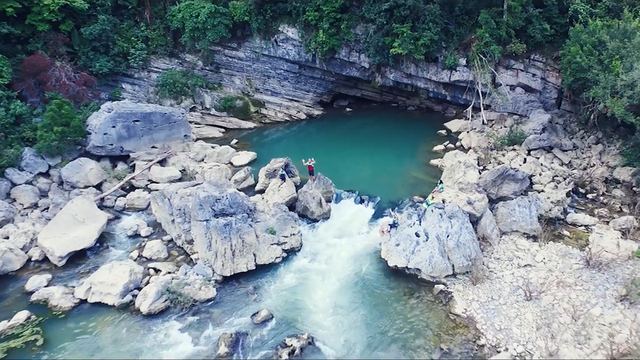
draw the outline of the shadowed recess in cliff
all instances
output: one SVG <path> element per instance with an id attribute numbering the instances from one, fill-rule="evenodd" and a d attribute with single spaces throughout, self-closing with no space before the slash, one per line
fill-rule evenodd
<path id="1" fill-rule="evenodd" d="M 437 130 L 442 129 L 446 118 L 440 114 L 417 111 L 412 112 L 380 107 L 373 107 L 348 113 L 333 109 L 318 119 L 275 126 L 266 126 L 245 134 L 238 140 L 248 143 L 250 148 L 259 154 L 258 159 L 252 166 L 255 171 L 268 163 L 271 158 L 289 156 L 298 168 L 304 181 L 309 176 L 300 159 L 312 157 L 316 159 L 316 171 L 332 179 L 337 188 L 358 190 L 362 194 L 375 195 L 381 197 L 381 205 L 386 206 L 391 202 L 400 201 L 414 195 L 426 195 L 432 190 L 440 176 L 440 170 L 428 164 L 429 160 L 440 156 L 430 150 L 436 145 L 443 143 L 446 139 L 436 134 Z"/>

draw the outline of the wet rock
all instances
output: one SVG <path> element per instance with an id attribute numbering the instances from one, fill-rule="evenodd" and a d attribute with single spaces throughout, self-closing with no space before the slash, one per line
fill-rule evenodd
<path id="1" fill-rule="evenodd" d="M 149 179 L 154 182 L 159 183 L 165 183 L 172 182 L 178 180 L 182 177 L 182 173 L 176 168 L 171 166 L 167 167 L 163 167 L 158 165 L 154 165 L 150 168 L 149 175 Z"/>
<path id="2" fill-rule="evenodd" d="M 150 236 L 153 232 L 153 228 L 149 227 L 146 227 L 141 229 L 139 235 L 144 238 L 146 238 Z"/>
<path id="3" fill-rule="evenodd" d="M 73 296 L 73 288 L 64 286 L 53 286 L 49 287 L 45 287 L 32 294 L 30 300 L 31 303 L 45 303 L 52 311 L 68 311 L 72 309 L 80 303 L 80 300 Z"/>
<path id="4" fill-rule="evenodd" d="M 298 193 L 297 200 L 295 204 L 295 212 L 301 216 L 314 221 L 317 221 L 330 218 L 331 212 L 331 207 L 324 199 L 319 191 L 312 190 L 305 185 Z"/>
<path id="5" fill-rule="evenodd" d="M 4 275 L 18 270 L 23 267 L 26 263 L 28 259 L 27 255 L 23 252 L 17 247 L 11 243 L 4 241 L 0 241 L 0 275 Z"/>
<path id="6" fill-rule="evenodd" d="M 469 121 L 462 119 L 455 119 L 445 123 L 444 125 L 449 131 L 453 133 L 457 133 L 465 131 L 467 131 L 469 126 Z"/>
<path id="7" fill-rule="evenodd" d="M 257 203 L 244 194 L 235 190 L 230 182 L 220 182 L 176 184 L 152 194 L 151 208 L 157 220 L 174 241 L 191 255 L 198 254 L 199 258 L 208 263 L 218 275 L 227 276 L 252 270 L 261 265 L 279 262 L 291 251 L 297 251 L 301 246 L 301 237 L 297 216 L 281 204 L 268 204 L 261 201 Z"/>
<path id="8" fill-rule="evenodd" d="M 16 313 L 10 320 L 0 321 L 0 336 L 4 335 L 4 334 L 13 329 L 28 322 L 36 319 L 36 316 L 31 313 L 31 312 L 27 310 L 23 310 Z"/>
<path id="9" fill-rule="evenodd" d="M 97 161 L 86 158 L 79 158 L 66 165 L 61 169 L 61 177 L 65 184 L 77 188 L 84 188 L 96 186 L 107 179 L 109 177 Z"/>
<path id="10" fill-rule="evenodd" d="M 90 303 L 94 303 L 98 302 L 113 306 L 118 306 L 132 302 L 133 299 L 130 293 L 134 290 L 140 287 L 144 272 L 143 267 L 130 260 L 123 260 L 105 264 L 83 281 L 81 285 L 75 288 L 74 292 L 74 296 L 79 299 L 86 300 Z"/>
<path id="11" fill-rule="evenodd" d="M 10 181 L 7 180 L 3 178 L 0 178 L 0 200 L 5 200 L 7 197 L 9 193 L 12 186 Z"/>
<path id="12" fill-rule="evenodd" d="M 142 256 L 148 259 L 156 261 L 161 260 L 165 260 L 169 256 L 167 248 L 165 244 L 160 240 L 152 240 L 147 242 L 142 253 Z"/>
<path id="13" fill-rule="evenodd" d="M 289 207 L 296 203 L 297 197 L 296 187 L 291 179 L 286 178 L 284 182 L 280 180 L 270 182 L 269 186 L 266 190 L 264 194 L 264 199 L 267 203 L 274 204 L 279 203 Z"/>
<path id="14" fill-rule="evenodd" d="M 255 179 L 250 167 L 244 167 L 231 177 L 231 181 L 236 189 L 241 190 L 247 189 L 256 184 Z"/>
<path id="15" fill-rule="evenodd" d="M 580 226 L 592 226 L 598 223 L 598 219 L 587 214 L 577 213 L 569 213 L 566 217 L 566 222 L 573 225 Z"/>
<path id="16" fill-rule="evenodd" d="M 46 173 L 49 168 L 49 164 L 33 149 L 28 147 L 23 150 L 20 161 L 19 165 L 20 169 L 29 173 L 33 174 Z"/>
<path id="17" fill-rule="evenodd" d="M 38 235 L 37 244 L 44 252 L 50 261 L 57 266 L 63 266 L 71 255 L 78 251 L 92 247 L 96 242 L 98 238 L 105 229 L 108 218 L 107 214 L 99 210 L 92 199 L 84 197 L 76 197 L 68 202 L 64 207 L 44 228 Z"/>
<path id="18" fill-rule="evenodd" d="M 24 287 L 25 291 L 31 293 L 35 292 L 47 286 L 52 279 L 52 275 L 48 273 L 42 273 L 44 274 L 39 274 L 31 276 L 27 282 Z"/>
<path id="19" fill-rule="evenodd" d="M 236 167 L 240 167 L 245 166 L 257 159 L 257 153 L 249 151 L 239 151 L 230 159 L 230 163 L 234 166 Z"/>
<path id="20" fill-rule="evenodd" d="M 529 187 L 530 183 L 529 174 L 526 173 L 520 170 L 514 169 L 507 165 L 502 165 L 481 174 L 479 181 L 479 184 L 485 191 L 490 200 L 496 200 L 506 198 L 513 198 L 520 195 Z"/>
<path id="21" fill-rule="evenodd" d="M 16 208 L 8 203 L 2 200 L 0 200 L 0 227 L 2 227 L 13 222 L 13 221 L 17 214 L 18 213 Z"/>
<path id="22" fill-rule="evenodd" d="M 488 208 L 478 221 L 477 228 L 477 236 L 481 239 L 487 241 L 491 244 L 495 246 L 499 242 L 500 238 L 500 230 L 492 213 Z"/>
<path id="23" fill-rule="evenodd" d="M 447 136 L 448 134 L 447 130 L 441 129 L 443 130 L 438 130 L 437 133 L 437 135 L 442 136 Z"/>
<path id="24" fill-rule="evenodd" d="M 34 179 L 35 175 L 31 173 L 27 172 L 23 172 L 17 169 L 13 168 L 7 168 L 4 173 L 5 178 L 15 185 L 21 185 L 30 182 Z"/>
<path id="25" fill-rule="evenodd" d="M 315 346 L 315 341 L 313 337 L 307 333 L 299 335 L 291 336 L 284 339 L 282 343 L 276 348 L 276 355 L 277 359 L 288 359 L 297 357 L 301 357 L 303 351 L 310 346 Z"/>
<path id="26" fill-rule="evenodd" d="M 255 188 L 256 192 L 264 192 L 273 181 L 281 181 L 278 176 L 279 171 L 284 168 L 287 176 L 296 186 L 300 184 L 300 176 L 298 170 L 293 164 L 290 158 L 274 158 L 267 165 L 260 169 L 258 176 L 258 182 Z"/>
<path id="27" fill-rule="evenodd" d="M 273 315 L 270 311 L 266 309 L 263 309 L 251 315 L 252 322 L 257 325 L 261 324 L 270 320 L 273 319 Z"/>
<path id="28" fill-rule="evenodd" d="M 303 188 L 307 188 L 310 190 L 319 192 L 323 198 L 327 203 L 333 202 L 334 195 L 335 191 L 335 186 L 333 182 L 329 178 L 325 176 L 321 173 L 317 173 L 313 181 L 308 181 Z"/>
<path id="29" fill-rule="evenodd" d="M 191 141 L 191 130 L 184 110 L 151 104 L 135 103 L 128 101 L 120 101 L 116 102 L 108 102 L 102 105 L 99 111 L 92 114 L 87 120 L 87 151 L 95 155 L 110 156 L 127 155 L 134 152 L 150 148 L 155 145 L 159 145 L 174 142 L 186 142 Z"/>
<path id="30" fill-rule="evenodd" d="M 439 153 L 444 153 L 446 149 L 446 147 L 444 145 L 440 144 L 441 145 L 437 145 L 432 148 L 432 152 Z"/>
<path id="31" fill-rule="evenodd" d="M 400 216 L 399 227 L 391 232 L 390 236 L 384 236 L 381 245 L 381 255 L 390 267 L 403 269 L 408 272 L 430 281 L 440 280 L 455 273 L 464 273 L 470 270 L 474 262 L 483 258 L 476 235 L 468 216 L 460 207 L 454 204 L 447 203 L 446 205 L 436 204 L 432 205 L 427 209 L 421 206 L 414 204 L 404 209 Z"/>
<path id="32" fill-rule="evenodd" d="M 29 185 L 19 185 L 10 190 L 10 197 L 25 208 L 31 207 L 37 204 L 40 199 L 40 191 L 35 186 Z"/>
<path id="33" fill-rule="evenodd" d="M 609 222 L 609 226 L 614 230 L 618 231 L 631 230 L 636 228 L 638 224 L 635 218 L 635 217 L 628 215 L 629 216 L 624 216 L 614 219 Z"/>
<path id="34" fill-rule="evenodd" d="M 163 311 L 169 307 L 170 303 L 166 293 L 169 285 L 171 281 L 170 277 L 161 276 L 155 281 L 145 286 L 140 292 L 136 298 L 135 303 L 135 307 L 144 315 L 151 315 L 159 313 Z"/>
<path id="35" fill-rule="evenodd" d="M 137 189 L 127 195 L 125 199 L 126 199 L 125 210 L 130 211 L 139 211 L 146 210 L 149 206 L 151 199 L 151 195 L 146 191 L 141 189 Z"/>
<path id="36" fill-rule="evenodd" d="M 230 358 L 239 351 L 242 345 L 243 339 L 248 335 L 245 333 L 222 333 L 219 338 L 216 352 L 215 359 L 219 359 Z"/>
<path id="37" fill-rule="evenodd" d="M 512 200 L 498 203 L 494 210 L 496 222 L 499 228 L 503 233 L 516 232 L 532 235 L 539 235 L 541 228 L 538 217 L 539 200 L 531 196 L 522 196 Z"/>

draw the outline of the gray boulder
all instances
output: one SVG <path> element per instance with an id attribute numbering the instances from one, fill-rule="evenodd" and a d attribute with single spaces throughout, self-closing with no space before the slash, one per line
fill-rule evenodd
<path id="1" fill-rule="evenodd" d="M 31 293 L 35 292 L 47 286 L 52 279 L 52 275 L 48 273 L 42 273 L 44 274 L 39 274 L 31 276 L 27 282 L 24 287 L 25 291 Z"/>
<path id="2" fill-rule="evenodd" d="M 231 181 L 235 188 L 239 190 L 243 190 L 248 188 L 256 184 L 255 179 L 250 167 L 244 167 L 232 176 Z"/>
<path id="3" fill-rule="evenodd" d="M 30 302 L 35 303 L 45 303 L 52 311 L 68 311 L 72 309 L 80 303 L 80 300 L 73 296 L 74 288 L 63 286 L 53 286 L 40 289 L 31 295 Z"/>
<path id="4" fill-rule="evenodd" d="M 108 220 L 108 215 L 100 210 L 98 208 L 92 199 L 84 197 L 76 197 L 68 202 L 64 207 L 44 228 L 38 235 L 37 246 L 43 250 L 50 261 L 57 266 L 64 266 L 71 255 L 78 251 L 92 247 L 105 228 Z"/>
<path id="5" fill-rule="evenodd" d="M 498 203 L 494 210 L 496 221 L 500 230 L 504 233 L 517 232 L 532 235 L 539 235 L 541 231 L 541 227 L 538 219 L 540 203 L 538 197 L 528 196 L 522 196 L 515 199 Z"/>
<path id="6" fill-rule="evenodd" d="M 39 189 L 32 185 L 25 185 L 27 184 L 17 186 L 10 190 L 10 197 L 25 208 L 27 208 L 37 204 L 40 199 L 40 193 Z"/>
<path id="7" fill-rule="evenodd" d="M 287 176 L 296 186 L 300 184 L 300 176 L 298 170 L 293 164 L 290 158 L 276 158 L 271 160 L 267 165 L 260 169 L 258 176 L 258 182 L 255 189 L 256 192 L 264 192 L 269 186 L 272 181 L 277 180 L 279 181 L 278 174 L 283 167 Z"/>
<path id="8" fill-rule="evenodd" d="M 279 179 L 275 181 L 271 181 L 269 185 L 264 194 L 264 199 L 267 203 L 274 204 L 278 203 L 283 204 L 288 207 L 292 206 L 297 201 L 297 196 L 296 187 L 291 179 L 288 178 L 283 182 Z"/>
<path id="9" fill-rule="evenodd" d="M 74 295 L 77 299 L 85 300 L 90 303 L 101 303 L 113 306 L 119 306 L 133 302 L 133 297 L 130 293 L 141 286 L 144 273 L 144 268 L 131 260 L 123 260 L 105 264 L 83 281 L 81 285 L 75 288 Z"/>
<path id="10" fill-rule="evenodd" d="M 257 153 L 249 151 L 238 151 L 230 160 L 230 162 L 233 166 L 238 167 L 246 166 L 247 165 L 253 161 L 257 159 Z"/>
<path id="11" fill-rule="evenodd" d="M 530 175 L 518 169 L 514 169 L 507 165 L 501 165 L 481 174 L 479 183 L 491 200 L 496 200 L 504 198 L 512 198 L 520 195 L 530 186 Z"/>
<path id="12" fill-rule="evenodd" d="M 261 324 L 270 320 L 274 317 L 272 313 L 268 310 L 267 309 L 263 309 L 251 315 L 252 322 L 257 325 Z"/>
<path id="13" fill-rule="evenodd" d="M 21 170 L 34 174 L 45 173 L 49 170 L 49 164 L 45 161 L 43 157 L 38 154 L 34 149 L 28 147 L 23 150 L 20 161 L 19 166 Z"/>
<path id="14" fill-rule="evenodd" d="M 11 187 L 11 182 L 3 178 L 0 178 L 0 200 L 5 200 L 10 191 Z"/>
<path id="15" fill-rule="evenodd" d="M 172 280 L 170 276 L 159 276 L 154 282 L 149 284 L 142 289 L 135 300 L 135 307 L 144 315 L 151 315 L 159 313 L 168 308 L 170 304 L 169 299 L 167 296 L 167 290 Z"/>
<path id="16" fill-rule="evenodd" d="M 497 224 L 494 215 L 488 208 L 478 222 L 476 231 L 479 238 L 488 242 L 494 246 L 498 244 L 501 235 L 500 230 Z"/>
<path id="17" fill-rule="evenodd" d="M 64 183 L 76 188 L 83 188 L 96 186 L 108 178 L 107 174 L 97 161 L 86 158 L 79 158 L 64 166 L 61 170 L 61 177 Z"/>
<path id="18" fill-rule="evenodd" d="M 192 255 L 196 254 L 219 275 L 227 276 L 252 270 L 258 266 L 279 262 L 290 252 L 299 250 L 302 245 L 298 217 L 281 204 L 268 204 L 261 201 L 256 203 L 244 194 L 237 191 L 229 181 L 220 181 L 201 184 L 187 183 L 177 183 L 152 194 L 151 209 L 157 220 L 176 243 Z"/>
<path id="19" fill-rule="evenodd" d="M 464 273 L 469 271 L 474 263 L 482 259 L 482 254 L 475 232 L 467 214 L 456 204 L 447 203 L 446 205 L 438 204 L 433 205 L 426 209 L 413 203 L 400 214 L 399 227 L 392 231 L 390 235 L 383 237 L 381 245 L 381 255 L 390 267 L 403 269 L 408 272 L 430 281 L 441 280 L 445 277 L 457 273 Z"/>
<path id="20" fill-rule="evenodd" d="M 609 222 L 609 225 L 612 229 L 617 231 L 630 230 L 637 228 L 638 224 L 634 216 L 628 215 L 614 219 Z"/>
<path id="21" fill-rule="evenodd" d="M 308 181 L 298 193 L 298 197 L 295 206 L 295 211 L 301 216 L 316 221 L 330 218 L 331 212 L 331 207 L 329 204 L 333 199 L 335 187 L 331 180 L 321 174 L 318 174 L 314 181 Z"/>
<path id="22" fill-rule="evenodd" d="M 11 243 L 6 241 L 0 241 L 0 276 L 18 270 L 24 266 L 28 259 L 28 256 L 21 250 L 17 247 Z"/>
<path id="23" fill-rule="evenodd" d="M 308 181 L 303 188 L 307 188 L 311 190 L 319 192 L 325 201 L 328 203 L 334 202 L 333 201 L 335 190 L 335 186 L 333 182 L 328 178 L 321 173 L 317 173 L 313 181 Z"/>
<path id="24" fill-rule="evenodd" d="M 0 200 L 0 227 L 2 227 L 8 224 L 12 223 L 17 214 L 18 213 L 16 208 L 10 204 L 2 200 Z"/>
<path id="25" fill-rule="evenodd" d="M 191 141 L 191 128 L 188 122 L 185 111 L 180 109 L 150 104 L 135 103 L 128 101 L 119 101 L 117 102 L 108 102 L 102 105 L 100 110 L 91 115 L 87 120 L 87 151 L 95 155 L 112 156 L 127 155 L 134 152 L 147 149 L 153 146 L 177 141 L 184 142 Z"/>
<path id="26" fill-rule="evenodd" d="M 6 179 L 15 185 L 21 185 L 30 182 L 34 179 L 35 175 L 28 172 L 24 172 L 14 168 L 7 168 L 4 173 Z"/>

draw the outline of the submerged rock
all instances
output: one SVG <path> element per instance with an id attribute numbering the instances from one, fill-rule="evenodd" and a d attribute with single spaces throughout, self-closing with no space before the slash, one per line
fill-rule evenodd
<path id="1" fill-rule="evenodd" d="M 270 320 L 274 317 L 272 313 L 268 310 L 267 309 L 263 309 L 251 315 L 252 322 L 257 325 L 261 324 Z"/>
<path id="2" fill-rule="evenodd" d="M 72 309 L 80 303 L 80 300 L 73 296 L 73 288 L 64 286 L 52 286 L 50 287 L 45 287 L 33 293 L 30 299 L 30 302 L 35 303 L 45 303 L 52 311 L 68 311 Z"/>
<path id="3" fill-rule="evenodd" d="M 290 336 L 284 339 L 283 341 L 276 349 L 275 356 L 276 354 L 277 359 L 289 359 L 291 358 L 300 357 L 305 349 L 311 346 L 315 346 L 315 340 L 310 334 L 306 333 L 301 335 Z"/>
<path id="4" fill-rule="evenodd" d="M 143 267 L 130 260 L 123 260 L 110 263 L 103 265 L 95 272 L 83 281 L 81 285 L 75 288 L 74 295 L 77 299 L 86 300 L 90 303 L 94 303 L 99 302 L 107 305 L 118 306 L 132 302 L 133 299 L 130 293 L 134 290 L 140 287 L 144 272 Z"/>
<path id="5" fill-rule="evenodd" d="M 85 197 L 76 197 L 68 202 L 64 207 L 44 228 L 38 235 L 37 244 L 44 252 L 49 260 L 54 264 L 58 266 L 63 266 L 67 261 L 71 255 L 78 251 L 92 247 L 105 228 L 108 220 L 108 215 L 100 210 L 98 208 L 92 199 Z"/>
<path id="6" fill-rule="evenodd" d="M 416 204 L 409 205 L 400 215 L 399 227 L 383 237 L 381 245 L 381 255 L 391 267 L 403 269 L 408 272 L 430 281 L 439 280 L 455 273 L 464 273 L 469 271 L 474 263 L 482 259 L 482 254 L 475 232 L 467 214 L 457 205 L 448 203 L 445 205 L 435 204 L 426 209 Z"/>
<path id="7" fill-rule="evenodd" d="M 241 349 L 243 340 L 248 334 L 240 332 L 238 333 L 222 333 L 219 338 L 216 352 L 215 359 L 231 358 Z"/>
<path id="8" fill-rule="evenodd" d="M 254 202 L 246 195 L 237 191 L 228 180 L 197 185 L 193 183 L 178 183 L 152 194 L 151 208 L 157 220 L 174 241 L 191 255 L 196 254 L 219 275 L 227 276 L 252 270 L 258 266 L 279 262 L 290 252 L 299 250 L 302 245 L 298 217 L 281 204 L 270 204 L 262 201 Z"/>
<path id="9" fill-rule="evenodd" d="M 186 142 L 191 141 L 191 129 L 184 110 L 151 104 L 134 103 L 129 101 L 120 101 L 116 102 L 108 102 L 102 105 L 99 111 L 92 114 L 87 120 L 87 151 L 95 155 L 110 156 L 118 156 L 125 155 L 157 145 L 173 142 Z"/>

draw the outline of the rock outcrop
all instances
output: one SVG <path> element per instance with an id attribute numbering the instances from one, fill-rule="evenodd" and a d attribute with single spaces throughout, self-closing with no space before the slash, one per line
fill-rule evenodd
<path id="1" fill-rule="evenodd" d="M 121 306 L 133 302 L 133 297 L 130 293 L 141 286 L 144 272 L 143 267 L 130 260 L 125 260 L 105 264 L 83 281 L 81 285 L 75 288 L 74 295 L 77 299 L 85 300 L 90 303 L 101 303 L 113 306 Z"/>
<path id="2" fill-rule="evenodd" d="M 433 205 L 426 209 L 416 204 L 411 204 L 400 213 L 399 227 L 391 231 L 390 235 L 383 237 L 381 248 L 381 255 L 391 267 L 403 269 L 408 272 L 430 281 L 441 280 L 446 276 L 468 272 L 476 261 L 481 260 L 482 254 L 475 232 L 467 214 L 457 204 L 447 203 L 446 205 L 438 204 Z"/>
<path id="3" fill-rule="evenodd" d="M 38 235 L 37 243 L 39 248 L 43 250 L 49 260 L 54 264 L 58 266 L 63 266 L 67 261 L 71 255 L 78 251 L 92 247 L 105 228 L 108 220 L 108 215 L 100 210 L 90 198 L 79 196 L 69 201 L 64 207 L 44 228 Z"/>
<path id="4" fill-rule="evenodd" d="M 289 252 L 298 250 L 302 246 L 297 216 L 281 204 L 268 204 L 260 200 L 255 202 L 245 195 L 237 191 L 229 181 L 217 181 L 199 185 L 192 183 L 178 183 L 152 194 L 151 208 L 157 220 L 176 243 L 190 254 L 196 254 L 219 275 L 227 276 L 252 270 L 258 266 L 281 261 Z"/>
<path id="5" fill-rule="evenodd" d="M 133 152 L 144 150 L 154 146 L 178 141 L 182 142 L 191 141 L 191 129 L 187 120 L 185 111 L 179 109 L 150 104 L 135 103 L 128 101 L 119 101 L 117 102 L 108 102 L 102 105 L 99 111 L 92 114 L 87 120 L 87 151 L 95 155 L 110 156 L 128 155 Z"/>

